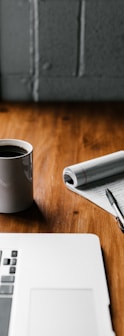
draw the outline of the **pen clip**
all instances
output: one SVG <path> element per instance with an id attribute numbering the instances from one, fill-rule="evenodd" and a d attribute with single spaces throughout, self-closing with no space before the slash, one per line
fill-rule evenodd
<path id="1" fill-rule="evenodd" d="M 116 217 L 117 222 L 118 220 L 119 228 L 120 228 L 123 233 L 124 231 L 124 227 L 119 218 L 120 217 Z"/>

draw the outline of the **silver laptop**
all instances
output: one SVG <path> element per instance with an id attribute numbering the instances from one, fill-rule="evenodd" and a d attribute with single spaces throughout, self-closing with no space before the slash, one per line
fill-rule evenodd
<path id="1" fill-rule="evenodd" d="M 115 335 L 112 326 L 109 310 L 110 303 L 104 269 L 100 244 L 98 237 L 92 234 L 22 234 L 4 233 L 0 235 L 0 336 L 111 336 Z"/>

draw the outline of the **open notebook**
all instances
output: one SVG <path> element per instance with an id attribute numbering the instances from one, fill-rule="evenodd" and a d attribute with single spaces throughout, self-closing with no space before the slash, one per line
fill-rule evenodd
<path id="1" fill-rule="evenodd" d="M 115 212 L 109 203 L 105 191 L 108 187 L 112 192 L 117 200 L 122 213 L 124 213 L 124 151 L 119 151 L 90 160 L 83 162 L 67 167 L 63 171 L 63 179 L 68 189 L 86 198 L 102 208 L 115 216 Z"/>
<path id="2" fill-rule="evenodd" d="M 98 237 L 92 234 L 10 234 L 0 234 L 0 335 L 3 336 L 91 336 L 114 336 L 109 310 L 110 303 L 109 298 L 105 274 L 100 244 Z"/>

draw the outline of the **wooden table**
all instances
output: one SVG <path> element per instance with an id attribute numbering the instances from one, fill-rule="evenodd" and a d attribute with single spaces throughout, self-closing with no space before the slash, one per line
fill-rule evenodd
<path id="1" fill-rule="evenodd" d="M 32 207 L 28 210 L 21 213 L 10 215 L 0 214 L 0 232 L 48 232 L 63 233 L 68 232 L 75 233 L 94 233 L 99 236 L 102 248 L 111 303 L 111 314 L 113 323 L 113 327 L 117 336 L 124 336 L 124 235 L 120 230 L 113 216 L 98 207 L 80 196 L 69 191 L 65 186 L 62 179 L 63 168 L 69 165 L 90 159 L 122 149 L 124 149 L 124 103 L 60 103 L 24 104 L 0 103 L 0 138 L 17 138 L 26 140 L 32 143 L 34 148 L 33 162 L 34 170 L 34 202 Z"/>

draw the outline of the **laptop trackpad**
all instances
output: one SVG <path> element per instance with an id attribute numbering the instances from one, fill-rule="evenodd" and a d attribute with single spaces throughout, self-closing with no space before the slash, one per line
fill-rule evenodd
<path id="1" fill-rule="evenodd" d="M 91 336 L 98 336 L 98 332 L 96 319 L 95 312 L 95 305 L 94 300 L 93 291 L 89 289 L 32 289 L 30 297 L 30 304 L 29 327 L 29 336 L 59 336 L 80 336 L 84 335 Z"/>

